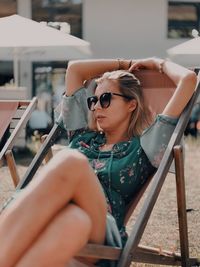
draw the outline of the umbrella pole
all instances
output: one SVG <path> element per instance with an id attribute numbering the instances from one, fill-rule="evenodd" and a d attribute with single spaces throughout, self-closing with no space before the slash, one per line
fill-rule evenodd
<path id="1" fill-rule="evenodd" d="M 14 54 L 13 52 L 14 56 L 13 64 L 14 76 L 14 81 L 15 87 L 18 87 L 19 85 L 19 65 L 18 56 L 18 52 L 17 48 L 14 48 Z"/>

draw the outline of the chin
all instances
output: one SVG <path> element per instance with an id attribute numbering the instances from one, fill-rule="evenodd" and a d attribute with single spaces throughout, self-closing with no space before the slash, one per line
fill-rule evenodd
<path id="1" fill-rule="evenodd" d="M 103 122 L 97 122 L 97 127 L 99 131 L 101 131 L 106 132 L 111 130 L 112 127 L 113 130 L 113 125 L 111 128 L 111 125 L 108 123 L 101 121 Z"/>
<path id="2" fill-rule="evenodd" d="M 110 127 L 105 125 L 99 125 L 98 129 L 101 131 L 106 132 L 108 132 L 110 129 Z"/>

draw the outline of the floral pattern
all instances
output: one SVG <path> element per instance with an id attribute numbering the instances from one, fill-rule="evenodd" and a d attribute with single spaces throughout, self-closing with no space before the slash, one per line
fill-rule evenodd
<path id="1" fill-rule="evenodd" d="M 94 170 L 104 190 L 108 205 L 108 209 L 116 219 L 119 229 L 123 228 L 123 224 L 125 213 L 125 209 L 134 195 L 141 187 L 146 180 L 156 170 L 151 164 L 140 145 L 140 138 L 133 137 L 130 141 L 117 143 L 111 151 L 100 151 L 98 147 L 105 143 L 105 135 L 102 133 L 84 130 L 81 133 L 79 132 L 73 136 L 70 145 L 71 148 L 75 148 L 85 154 L 89 160 L 90 164 Z"/>

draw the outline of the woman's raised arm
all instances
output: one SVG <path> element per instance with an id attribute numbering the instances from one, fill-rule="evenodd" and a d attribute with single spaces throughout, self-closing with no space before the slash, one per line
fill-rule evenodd
<path id="1" fill-rule="evenodd" d="M 164 73 L 175 83 L 177 87 L 173 96 L 167 105 L 163 112 L 164 115 L 167 115 L 173 117 L 178 117 L 181 113 L 190 99 L 194 91 L 196 86 L 197 78 L 196 74 L 192 71 L 184 67 L 170 61 L 161 59 L 159 58 L 148 58 L 146 59 L 138 60 L 131 66 L 130 71 L 132 71 L 140 68 L 155 69 L 156 69 Z"/>
<path id="2" fill-rule="evenodd" d="M 66 95 L 70 96 L 74 94 L 76 90 L 83 86 L 83 82 L 90 79 L 102 74 L 107 71 L 110 71 L 119 69 L 123 69 L 128 70 L 128 69 L 133 62 L 133 60 L 115 59 L 97 59 L 95 60 L 81 60 L 73 61 L 69 62 L 68 68 L 67 68 L 65 81 L 66 83 Z"/>
<path id="3" fill-rule="evenodd" d="M 191 97 L 194 91 L 196 86 L 197 78 L 196 74 L 192 71 L 179 65 L 169 61 L 165 61 L 163 65 L 163 72 L 167 74 L 174 82 L 177 86 L 177 87 L 173 96 L 167 105 L 163 112 L 163 114 L 175 117 L 178 117 L 181 113 L 187 104 Z"/>

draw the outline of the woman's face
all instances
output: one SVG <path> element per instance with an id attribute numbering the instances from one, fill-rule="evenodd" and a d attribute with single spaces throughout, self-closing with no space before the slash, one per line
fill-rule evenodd
<path id="1" fill-rule="evenodd" d="M 128 101 L 123 97 L 116 95 L 112 95 L 109 107 L 105 108 L 102 108 L 99 101 L 95 104 L 94 109 L 94 115 L 98 125 L 103 131 L 114 131 L 118 129 L 119 128 L 124 127 L 124 130 L 127 130 L 132 112 L 136 107 L 136 102 L 133 98 L 133 100 Z M 106 79 L 99 83 L 96 89 L 95 94 L 98 98 L 104 93 L 108 92 L 122 94 L 124 94 L 119 91 L 119 89 L 116 82 Z"/>

